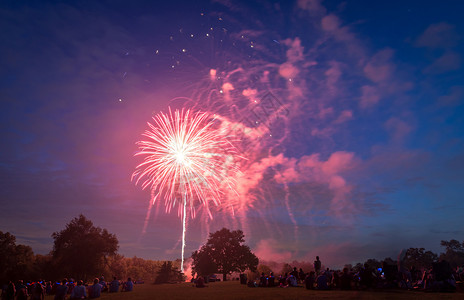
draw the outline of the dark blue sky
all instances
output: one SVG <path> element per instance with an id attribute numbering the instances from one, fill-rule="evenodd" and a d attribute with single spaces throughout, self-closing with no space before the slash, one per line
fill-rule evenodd
<path id="1" fill-rule="evenodd" d="M 158 203 L 150 216 L 146 232 L 142 234 L 151 195 L 129 180 L 140 159 L 133 157 L 147 121 L 154 115 L 171 107 L 190 107 L 221 116 L 241 139 L 240 150 L 248 160 L 237 179 L 239 195 L 225 201 L 234 205 L 235 216 L 223 205 L 212 209 L 213 219 L 209 220 L 204 211 L 189 222 L 186 253 L 194 251 L 204 242 L 208 232 L 225 227 L 244 230 L 247 242 L 261 258 L 279 260 L 310 260 L 319 254 L 327 265 L 338 266 L 372 257 L 380 259 L 397 254 L 401 248 L 421 247 L 440 252 L 440 240 L 463 239 L 462 225 L 464 168 L 463 118 L 464 84 L 463 62 L 464 4 L 460 1 L 423 2 L 419 1 L 223 1 L 169 1 L 155 4 L 151 1 L 3 1 L 0 5 L 0 112 L 1 141 L 0 154 L 0 230 L 14 233 L 20 243 L 31 245 L 36 253 L 48 253 L 52 247 L 51 233 L 60 230 L 81 212 L 96 224 L 116 234 L 120 242 L 120 254 L 155 259 L 179 259 L 181 224 L 176 212 L 165 213 L 163 202 Z M 256 115 L 269 92 L 276 100 L 280 115 Z"/>

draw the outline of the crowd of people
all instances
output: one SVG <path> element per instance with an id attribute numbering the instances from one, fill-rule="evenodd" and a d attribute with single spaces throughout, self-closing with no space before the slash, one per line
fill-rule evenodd
<path id="1" fill-rule="evenodd" d="M 367 264 L 355 271 L 346 267 L 342 270 L 322 270 L 322 264 L 318 256 L 314 262 L 314 270 L 305 273 L 301 267 L 298 271 L 295 266 L 292 271 L 275 277 L 273 271 L 266 275 L 263 271 L 256 280 L 247 280 L 245 274 L 240 275 L 240 282 L 250 287 L 305 287 L 310 290 L 356 290 L 382 288 L 398 288 L 445 292 L 455 291 L 458 284 L 464 284 L 464 265 L 453 269 L 448 262 L 443 260 L 435 263 L 427 269 L 406 268 L 400 258 L 397 265 L 384 263 L 381 268 L 373 269 Z M 112 281 L 107 283 L 102 275 L 100 278 L 95 278 L 92 283 L 86 284 L 82 280 L 64 279 L 60 282 L 42 281 L 24 283 L 21 279 L 15 283 L 10 282 L 2 287 L 1 300 L 44 300 L 45 295 L 54 295 L 54 300 L 99 298 L 102 293 L 131 292 L 134 287 L 134 282 L 129 278 L 125 282 L 114 277 Z M 197 288 L 206 287 L 204 277 L 199 277 L 192 281 Z"/>
<path id="2" fill-rule="evenodd" d="M 111 293 L 122 292 L 129 292 L 133 290 L 134 284 L 130 277 L 125 281 L 118 280 L 115 276 L 111 282 L 106 282 L 103 276 L 102 277 L 93 279 L 93 284 L 86 284 L 81 280 L 76 281 L 73 279 L 64 279 L 60 282 L 55 282 L 39 280 L 34 282 L 29 282 L 25 283 L 21 280 L 15 283 L 11 281 L 2 288 L 1 300 L 44 300 L 46 295 L 54 295 L 54 300 L 98 298 L 105 292 Z"/>
<path id="3" fill-rule="evenodd" d="M 321 269 L 322 264 L 318 256 L 314 262 L 314 271 L 309 272 L 305 272 L 300 268 L 299 270 L 295 267 L 292 272 L 282 274 L 276 277 L 272 271 L 267 275 L 263 273 L 255 280 L 244 281 L 241 277 L 243 284 L 247 284 L 248 287 L 306 287 L 306 289 L 325 290 L 357 290 L 381 288 L 381 289 L 396 288 L 401 288 L 413 290 L 420 290 L 444 292 L 455 291 L 458 284 L 464 282 L 464 265 L 453 269 L 452 269 L 447 261 L 441 261 L 433 264 L 431 268 L 422 270 L 418 270 L 414 268 L 406 269 L 400 262 L 396 265 L 383 264 L 382 268 L 372 269 L 366 263 L 363 267 L 356 271 L 346 268 L 339 270 Z"/>

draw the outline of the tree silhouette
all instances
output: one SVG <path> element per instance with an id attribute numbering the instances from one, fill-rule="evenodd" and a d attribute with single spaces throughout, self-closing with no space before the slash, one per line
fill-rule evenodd
<path id="1" fill-rule="evenodd" d="M 17 280 L 26 275 L 30 275 L 32 270 L 34 259 L 34 255 L 31 247 L 19 244 L 16 244 L 16 237 L 8 232 L 4 233 L 0 230 L 0 282 L 4 282 L 8 280 Z"/>
<path id="2" fill-rule="evenodd" d="M 452 239 L 449 241 L 442 240 L 441 242 L 441 246 L 445 247 L 446 251 L 446 252 L 440 255 L 440 260 L 445 260 L 449 262 L 451 266 L 451 267 L 455 268 L 457 266 L 462 266 L 464 263 L 464 242 L 462 243 L 454 239 Z"/>
<path id="3" fill-rule="evenodd" d="M 425 249 L 423 248 L 409 248 L 406 253 L 406 257 L 404 258 L 404 262 L 405 266 L 409 268 L 413 267 L 417 269 L 419 269 L 430 268 L 434 262 L 436 262 L 438 258 L 437 254 L 434 253 L 430 251 L 425 251 Z"/>
<path id="4" fill-rule="evenodd" d="M 54 245 L 52 253 L 57 270 L 60 270 L 61 276 L 72 276 L 81 279 L 88 279 L 90 275 L 93 277 L 102 273 L 107 257 L 115 254 L 118 248 L 118 241 L 115 235 L 110 233 L 105 229 L 93 226 L 93 223 L 81 214 L 79 217 L 75 218 L 67 224 L 65 229 L 59 232 L 54 232 L 52 236 L 54 240 Z"/>
<path id="5" fill-rule="evenodd" d="M 157 273 L 157 277 L 155 281 L 155 284 L 168 283 L 176 283 L 184 281 L 184 276 L 177 268 L 173 267 L 173 265 L 171 261 L 165 261 Z"/>
<path id="6" fill-rule="evenodd" d="M 214 233 L 211 233 L 207 241 L 207 243 L 198 250 L 192 253 L 192 260 L 193 258 L 192 268 L 193 272 L 202 275 L 210 275 L 208 274 L 204 274 L 205 270 L 209 270 L 213 273 L 222 273 L 224 282 L 227 275 L 233 272 L 242 272 L 248 269 L 255 272 L 259 262 L 257 257 L 253 254 L 248 246 L 244 245 L 244 233 L 240 230 L 231 231 L 228 229 L 224 228 Z M 206 262 L 210 265 L 205 266 Z"/>

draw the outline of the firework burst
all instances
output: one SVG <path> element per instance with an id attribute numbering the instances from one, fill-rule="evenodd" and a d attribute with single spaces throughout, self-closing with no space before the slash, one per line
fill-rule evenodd
<path id="1" fill-rule="evenodd" d="M 169 114 L 160 113 L 153 118 L 154 123 L 148 123 L 149 129 L 143 134 L 147 139 L 136 143 L 141 150 L 135 154 L 139 156 L 144 156 L 144 161 L 137 166 L 132 178 L 138 184 L 140 183 L 143 189 L 149 188 L 152 192 L 152 204 L 159 198 L 164 198 L 167 213 L 177 205 L 178 213 L 182 218 L 183 229 L 182 238 L 182 263 L 181 268 L 183 272 L 187 207 L 194 218 L 197 204 L 207 210 L 208 214 L 212 218 L 209 208 L 210 202 L 218 206 L 228 193 L 235 190 L 235 174 L 238 170 L 236 150 L 231 141 L 227 131 L 216 119 L 212 118 L 206 113 L 195 113 L 190 110 L 177 110 L 173 113 L 169 107 Z"/>

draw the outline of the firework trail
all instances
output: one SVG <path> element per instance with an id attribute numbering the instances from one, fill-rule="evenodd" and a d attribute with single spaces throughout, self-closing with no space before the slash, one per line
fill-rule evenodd
<path id="1" fill-rule="evenodd" d="M 160 198 L 164 198 L 167 213 L 176 206 L 183 225 L 182 236 L 182 259 L 181 270 L 184 271 L 184 256 L 187 215 L 187 207 L 190 211 L 191 217 L 194 218 L 196 213 L 196 204 L 201 204 L 211 219 L 210 202 L 217 206 L 223 200 L 226 193 L 235 192 L 236 179 L 233 175 L 239 171 L 237 161 L 240 157 L 236 155 L 236 150 L 232 143 L 228 132 L 223 127 L 218 127 L 215 118 L 211 119 L 209 114 L 182 109 L 174 112 L 169 108 L 169 114 L 160 113 L 153 118 L 154 123 L 148 123 L 149 129 L 143 134 L 147 139 L 137 142 L 140 151 L 134 155 L 144 157 L 144 161 L 136 167 L 136 171 L 132 174 L 132 179 L 144 189 L 149 188 L 152 193 L 152 204 Z"/>

